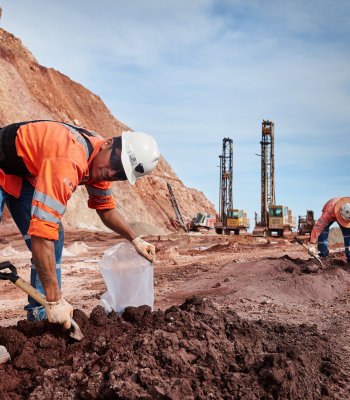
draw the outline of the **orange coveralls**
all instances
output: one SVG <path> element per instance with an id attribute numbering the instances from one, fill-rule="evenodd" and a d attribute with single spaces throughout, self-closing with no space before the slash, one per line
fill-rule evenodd
<path id="1" fill-rule="evenodd" d="M 336 203 L 340 200 L 340 197 L 330 199 L 323 207 L 322 210 L 322 215 L 317 221 L 311 233 L 310 238 L 310 243 L 314 244 L 318 243 L 319 256 L 324 257 L 329 255 L 328 241 L 329 231 L 330 226 L 336 221 L 335 208 Z M 346 228 L 339 224 L 344 240 L 344 245 L 346 258 L 348 263 L 350 263 L 350 228 Z"/>
<path id="2" fill-rule="evenodd" d="M 338 197 L 330 199 L 323 207 L 322 210 L 322 214 L 320 218 L 318 219 L 313 228 L 310 237 L 310 243 L 315 244 L 317 243 L 318 238 L 323 231 L 332 223 L 336 221 L 336 218 L 334 210 L 335 204 L 339 201 L 340 197 Z"/>
<path id="3" fill-rule="evenodd" d="M 64 123 L 49 121 L 41 122 L 31 122 L 21 126 L 17 131 L 16 144 L 17 154 L 22 157 L 25 164 L 31 175 L 26 178 L 35 188 L 32 204 L 32 215 L 28 234 L 52 240 L 57 240 L 60 221 L 66 209 L 67 203 L 79 184 L 84 184 L 89 194 L 88 206 L 93 209 L 110 209 L 115 208 L 116 204 L 111 190 L 112 182 L 102 182 L 94 183 L 89 180 L 89 166 L 105 140 L 100 137 L 87 137 L 93 147 L 93 151 L 88 161 L 89 154 L 86 142 L 81 133 Z M 22 185 L 22 176 L 8 175 L 0 168 L 0 185 L 4 191 L 18 198 L 20 194 Z"/>

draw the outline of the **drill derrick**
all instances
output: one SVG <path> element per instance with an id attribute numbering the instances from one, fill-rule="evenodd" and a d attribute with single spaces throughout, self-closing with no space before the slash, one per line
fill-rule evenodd
<path id="1" fill-rule="evenodd" d="M 228 209 L 232 209 L 232 181 L 233 159 L 233 140 L 229 138 L 224 138 L 223 140 L 222 155 L 219 156 L 220 162 L 220 172 L 221 170 L 220 179 L 220 207 L 219 211 L 220 221 L 223 223 Z"/>
<path id="2" fill-rule="evenodd" d="M 237 235 L 246 234 L 250 224 L 249 218 L 244 210 L 233 209 L 232 190 L 233 168 L 233 140 L 229 138 L 223 138 L 222 155 L 219 156 L 220 162 L 220 188 L 219 211 L 219 218 L 215 225 L 216 233 L 220 234 L 223 233 L 229 235 L 232 230 Z"/>
<path id="3" fill-rule="evenodd" d="M 171 184 L 167 182 L 167 186 L 169 193 L 171 202 L 173 206 L 175 212 L 176 218 L 174 219 L 174 223 L 177 224 L 182 227 L 185 231 L 186 232 L 188 232 L 188 227 L 183 216 L 182 215 L 176 199 L 172 188 Z"/>
<path id="4" fill-rule="evenodd" d="M 274 160 L 274 123 L 267 120 L 263 120 L 262 125 L 261 155 L 261 211 L 260 220 L 259 222 L 256 215 L 255 221 L 256 223 L 253 231 L 253 235 L 262 236 L 290 236 L 292 233 L 292 229 L 295 225 L 291 210 L 287 207 L 282 205 L 276 205 L 275 194 L 275 182 L 274 177 L 275 173 Z"/>
<path id="5" fill-rule="evenodd" d="M 266 227 L 267 223 L 267 217 L 270 206 L 275 204 L 275 194 L 274 171 L 274 123 L 270 121 L 263 120 L 262 125 L 262 139 L 260 143 L 261 145 L 261 225 Z"/>

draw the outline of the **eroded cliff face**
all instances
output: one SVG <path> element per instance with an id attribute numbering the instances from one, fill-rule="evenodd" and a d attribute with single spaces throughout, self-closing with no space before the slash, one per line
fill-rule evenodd
<path id="1" fill-rule="evenodd" d="M 99 133 L 105 138 L 132 129 L 114 117 L 100 98 L 85 88 L 54 69 L 41 66 L 18 38 L 0 28 L 0 126 L 20 121 L 39 119 L 50 119 L 62 121 L 81 126 Z M 208 201 L 202 192 L 185 187 L 163 157 L 153 174 L 138 181 L 134 188 L 125 182 L 115 182 L 114 187 L 114 194 L 118 203 L 119 210 L 134 227 L 138 234 L 164 233 L 173 229 L 170 221 L 175 215 L 169 197 L 167 182 L 171 183 L 178 203 L 184 216 L 191 218 L 198 212 L 202 211 L 215 213 L 213 204 Z M 63 222 L 66 228 L 105 229 L 94 211 L 88 209 L 86 204 L 87 196 L 85 188 L 81 187 L 75 192 L 68 204 L 68 210 L 63 218 Z"/>

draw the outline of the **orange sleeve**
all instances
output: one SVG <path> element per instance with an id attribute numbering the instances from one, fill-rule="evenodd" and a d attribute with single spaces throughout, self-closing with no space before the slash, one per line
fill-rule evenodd
<path id="1" fill-rule="evenodd" d="M 89 208 L 102 210 L 103 209 L 112 209 L 116 207 L 116 202 L 112 193 L 112 182 L 103 181 L 102 182 L 98 182 L 85 185 L 89 195 L 88 206 Z"/>
<path id="2" fill-rule="evenodd" d="M 41 165 L 35 184 L 35 189 L 32 204 L 32 217 L 28 233 L 32 235 L 54 240 L 58 240 L 58 230 L 61 219 L 66 209 L 67 203 L 78 184 L 82 176 L 82 172 L 75 162 L 70 159 L 62 157 L 44 159 Z"/>
<path id="3" fill-rule="evenodd" d="M 322 209 L 322 213 L 321 217 L 317 220 L 312 230 L 310 237 L 310 243 L 315 244 L 317 243 L 318 238 L 322 232 L 327 226 L 336 221 L 336 219 L 334 211 L 334 206 L 338 198 L 335 198 L 330 200 L 326 203 Z"/>

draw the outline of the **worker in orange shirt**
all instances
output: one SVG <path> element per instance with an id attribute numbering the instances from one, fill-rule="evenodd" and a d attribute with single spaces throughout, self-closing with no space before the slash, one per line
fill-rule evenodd
<path id="1" fill-rule="evenodd" d="M 70 328 L 73 308 L 62 296 L 60 267 L 64 237 L 61 219 L 66 209 L 67 203 L 78 185 L 85 185 L 89 195 L 88 206 L 96 211 L 103 223 L 109 228 L 131 242 L 140 254 L 152 261 L 155 255 L 155 247 L 138 237 L 116 208 L 116 203 L 112 194 L 112 181 L 128 181 L 133 186 L 137 179 L 151 172 L 157 165 L 160 155 L 156 140 L 149 135 L 141 132 L 123 132 L 121 136 L 105 139 L 95 133 L 67 123 L 51 121 L 28 121 L 9 125 L 0 129 L 0 219 L 5 203 L 32 253 L 31 284 L 42 293 L 46 295 L 48 305 L 44 307 L 31 298 L 25 308 L 28 320 L 39 320 L 47 317 L 49 321 L 63 324 L 66 328 Z"/>
<path id="2" fill-rule="evenodd" d="M 344 238 L 345 253 L 348 264 L 350 262 L 350 197 L 337 197 L 329 200 L 323 207 L 321 216 L 317 221 L 313 228 L 310 236 L 309 253 L 312 257 L 319 253 L 319 257 L 325 257 L 329 255 L 328 240 L 330 226 L 336 221 L 338 223 Z M 318 246 L 316 250 L 316 242 Z"/>

